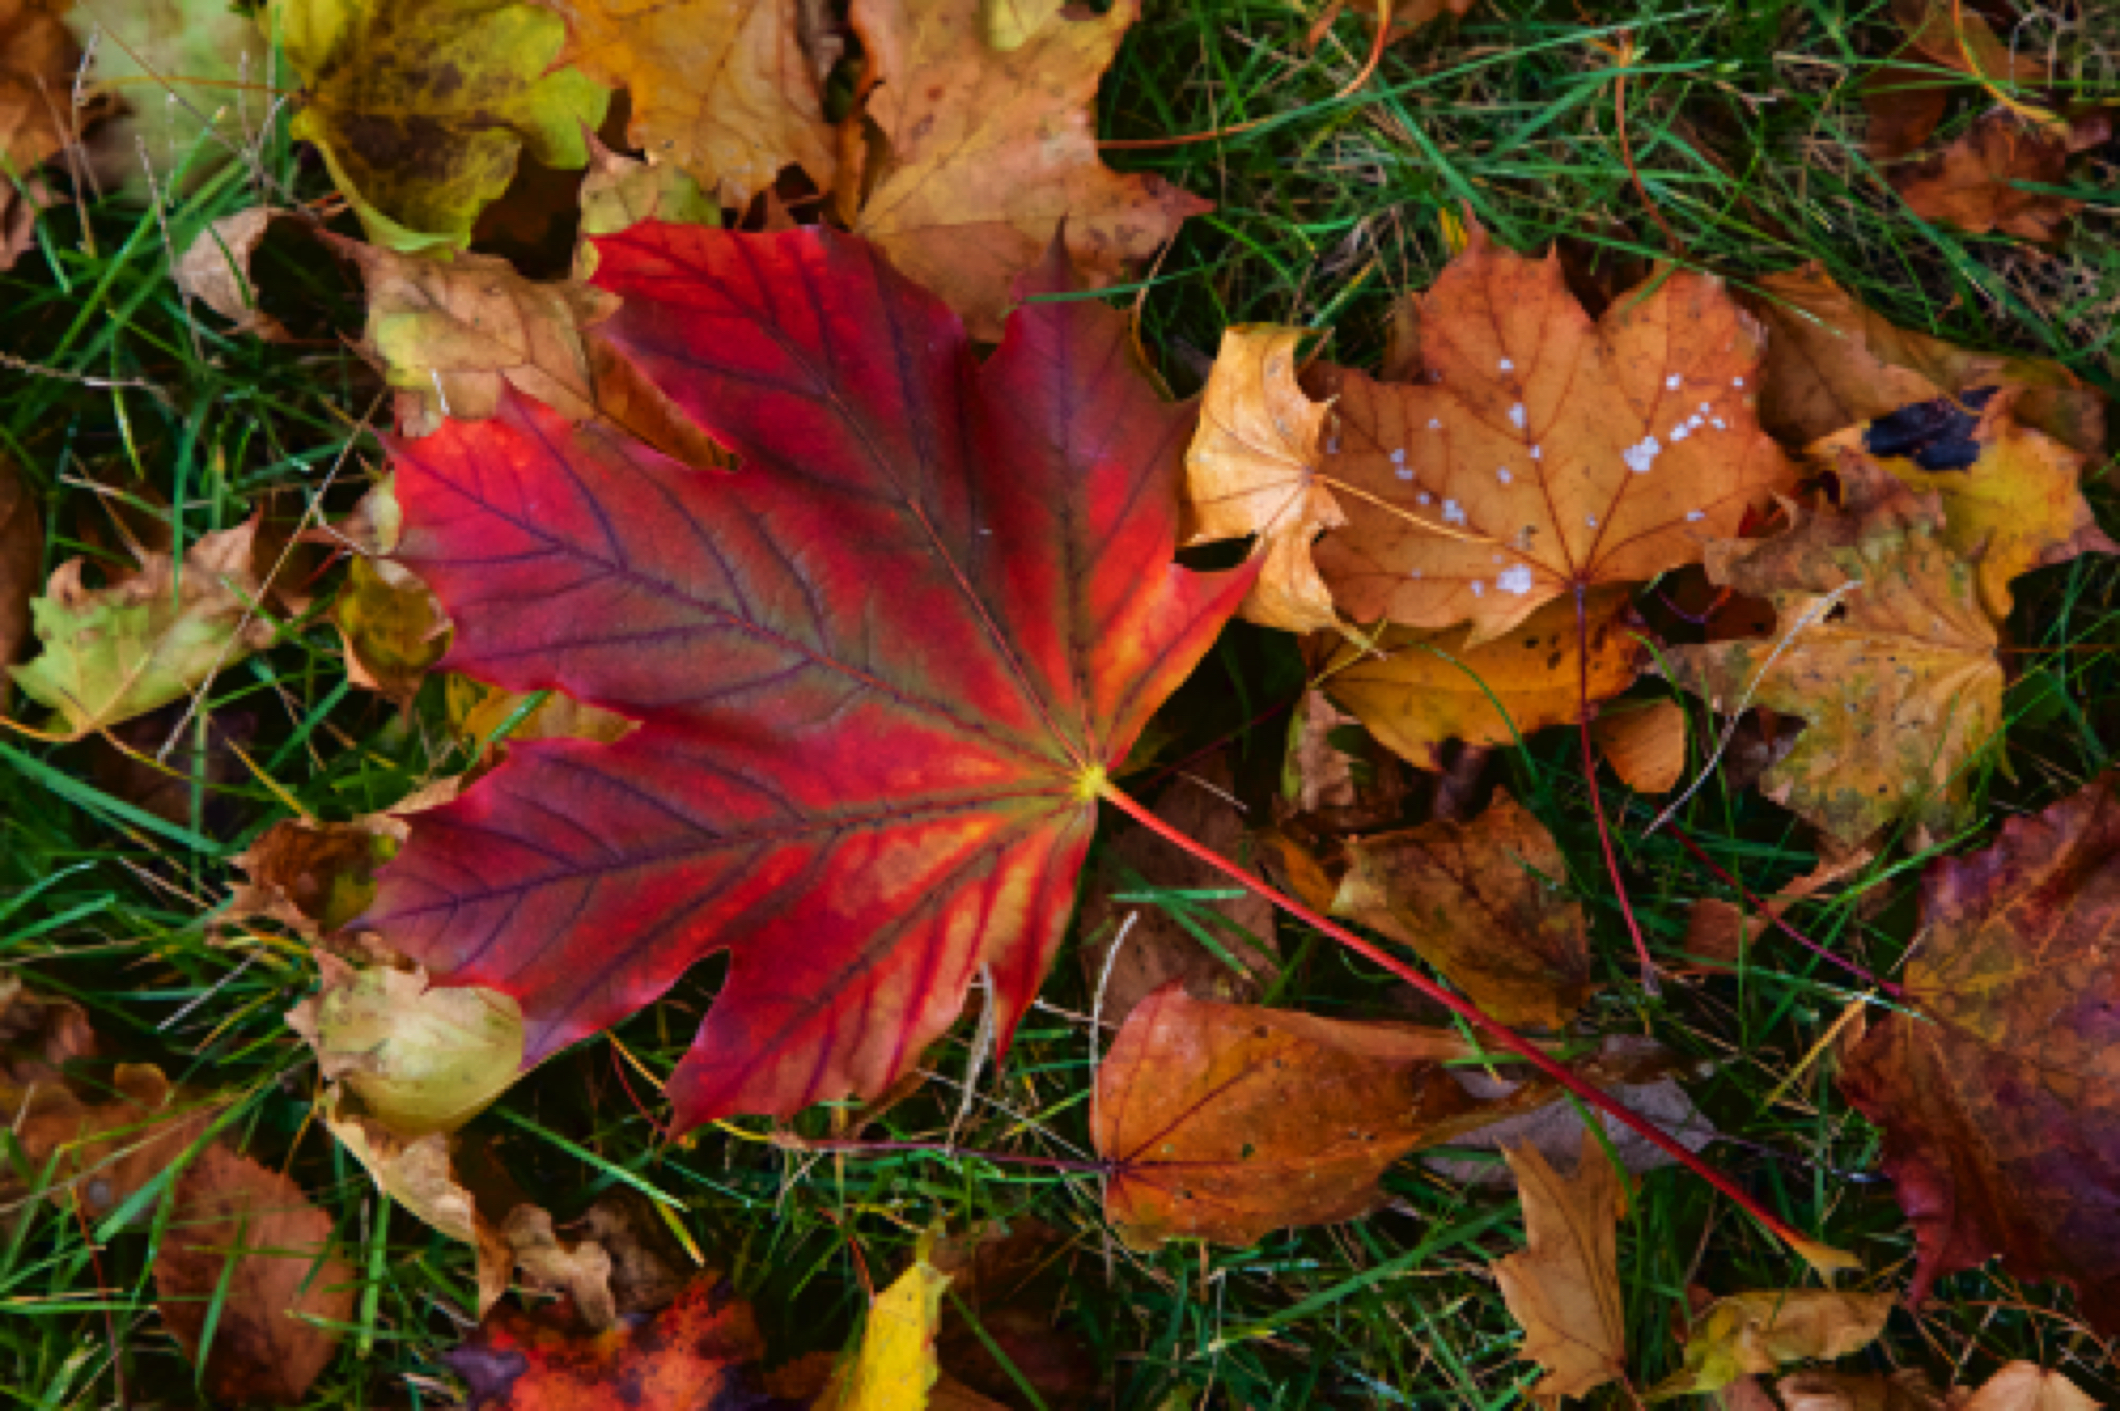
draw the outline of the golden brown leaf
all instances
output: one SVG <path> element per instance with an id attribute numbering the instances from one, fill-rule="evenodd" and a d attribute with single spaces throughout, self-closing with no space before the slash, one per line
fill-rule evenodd
<path id="1" fill-rule="evenodd" d="M 1054 8 L 1014 49 L 996 49 L 986 36 L 984 0 L 934 0 L 914 6 L 893 0 L 857 0 L 852 17 L 880 83 L 870 96 L 869 113 L 890 142 L 890 155 L 854 229 L 882 247 L 899 269 L 945 298 L 976 338 L 998 339 L 1012 280 L 1042 257 L 1064 218 L 1066 246 L 1081 277 L 1094 287 L 1111 283 L 1170 238 L 1183 220 L 1212 206 L 1152 176 L 1116 174 L 1097 157 L 1092 109 L 1098 82 L 1139 11 L 1138 0 L 1119 0 L 1097 16 Z"/>
<path id="2" fill-rule="evenodd" d="M 56 1156 L 47 1190 L 78 1205 L 91 1220 L 109 1216 L 168 1170 L 205 1128 L 205 1112 L 179 1104 L 163 1072 L 150 1065 L 119 1065 L 107 1085 L 73 1084 L 49 1079 L 21 1084 L 0 1081 L 0 1098 L 15 1138 L 39 1179 Z M 12 1172 L 0 1172 L 0 1189 L 12 1184 Z"/>
<path id="3" fill-rule="evenodd" d="M 1339 646 L 1324 672 L 1324 690 L 1335 703 L 1357 716 L 1384 745 L 1424 769 L 1443 769 L 1442 745 L 1454 739 L 1470 744 L 1511 746 L 1538 729 L 1578 721 L 1584 692 L 1592 705 L 1625 690 L 1638 676 L 1647 651 L 1635 635 L 1626 589 L 1613 588 L 1588 594 L 1584 622 L 1579 626 L 1573 596 L 1546 603 L 1503 637 L 1475 643 L 1473 628 L 1429 630 L 1388 626 L 1368 649 L 1351 640 Z M 1580 628 L 1587 628 L 1589 655 L 1586 685 L 1583 678 Z"/>
<path id="4" fill-rule="evenodd" d="M 1806 1289 L 1747 1292 L 1719 1299 L 1698 1316 L 1685 1345 L 1683 1368 L 1652 1391 L 1653 1396 L 1706 1393 L 1731 1384 L 1744 1374 L 1770 1373 L 1793 1361 L 1838 1359 L 1867 1345 L 1880 1334 L 1896 1299 L 1889 1293 L 1865 1294 Z"/>
<path id="5" fill-rule="evenodd" d="M 261 309 L 250 271 L 255 254 L 276 221 L 292 219 L 290 213 L 270 207 L 250 207 L 218 220 L 200 234 L 173 267 L 172 276 L 182 291 L 232 323 L 231 333 L 248 333 L 268 342 L 292 342 L 293 336 L 279 320 Z"/>
<path id="6" fill-rule="evenodd" d="M 1648 703 L 1639 708 L 1623 707 L 1600 716 L 1591 729 L 1601 755 L 1623 782 L 1638 792 L 1657 795 L 1668 793 L 1682 777 L 1687 757 L 1686 714 L 1676 703 L 1667 700 Z"/>
<path id="7" fill-rule="evenodd" d="M 2024 189 L 2026 185 L 2064 185 L 2071 142 L 2067 136 L 2032 127 L 2011 113 L 1997 112 L 1981 116 L 1967 133 L 1924 161 L 1895 171 L 1892 182 L 1916 216 L 1978 234 L 1994 231 L 2045 244 L 2057 240 L 2084 202 L 2050 192 Z"/>
<path id="8" fill-rule="evenodd" d="M 1626 1201 L 1621 1182 L 1595 1135 L 1585 1131 L 1574 1174 L 1563 1178 L 1533 1146 L 1505 1149 L 1522 1201 L 1528 1247 L 1496 1263 L 1495 1274 L 1510 1312 L 1526 1334 L 1518 1357 L 1538 1362 L 1548 1373 L 1532 1390 L 1541 1397 L 1578 1396 L 1625 1376 L 1625 1309 L 1619 1285 L 1616 1249 L 1617 1221 Z"/>
<path id="9" fill-rule="evenodd" d="M 799 165 L 820 190 L 833 186 L 837 168 L 833 135 L 824 119 L 822 94 L 799 37 L 796 0 L 737 3 L 721 0 L 541 0 L 568 23 L 568 43 L 558 62 L 571 64 L 593 78 L 631 93 L 630 145 L 673 163 L 727 205 L 741 206 L 774 182 L 784 167 Z"/>
<path id="10" fill-rule="evenodd" d="M 2059 1372 L 2042 1369 L 2032 1362 L 2014 1361 L 2005 1366 L 1956 1411 L 2094 1411 L 2100 1404 Z"/>
<path id="11" fill-rule="evenodd" d="M 1501 792 L 1486 811 L 1467 825 L 1438 821 L 1405 831 L 1347 840 L 1352 865 L 1332 908 L 1414 949 L 1477 1005 L 1506 1024 L 1560 1028 L 1589 997 L 1590 967 L 1587 926 L 1581 908 L 1559 889 L 1566 879 L 1566 861 L 1543 823 Z"/>
<path id="12" fill-rule="evenodd" d="M 2085 1321 L 2108 1335 L 2120 1330 L 2120 1163 L 2120 1123 L 2114 1115 L 2120 1081 L 2120 853 L 2120 802 L 2110 775 L 2038 815 L 2011 818 L 1989 850 L 1934 862 L 1923 877 L 1921 946 L 1914 952 L 1904 980 L 1911 1015 L 1892 1014 L 1854 1044 L 1842 1070 L 1842 1090 L 1884 1133 L 1882 1162 L 1914 1227 L 1919 1260 L 1908 1296 L 1918 1303 L 1939 1277 L 1999 1255 L 2015 1277 L 2072 1283 Z"/>
<path id="13" fill-rule="evenodd" d="M 260 1400 L 281 1404 L 297 1403 L 334 1355 L 339 1334 L 332 1324 L 348 1323 L 353 1313 L 354 1270 L 330 1253 L 333 1223 L 292 1181 L 216 1143 L 205 1150 L 179 1178 L 174 1211 L 160 1245 L 153 1272 L 164 1322 L 194 1362 L 206 1352 L 205 1385 L 215 1398 L 231 1403 Z M 205 1348 L 209 1310 L 218 1310 Z"/>
<path id="14" fill-rule="evenodd" d="M 1478 232 L 1420 301 L 1422 383 L 1384 384 L 1347 370 L 1323 381 L 1338 397 L 1323 472 L 1351 489 L 1339 497 L 1351 524 L 1319 541 L 1316 562 L 1342 614 L 1364 624 L 1384 620 L 1430 630 L 1470 622 L 1469 646 L 1500 637 L 1549 601 L 1580 588 L 1639 581 L 1699 559 L 1708 539 L 1736 534 L 1748 508 L 1794 483 L 1794 469 L 1754 420 L 1764 336 L 1715 280 L 1682 273 L 1620 300 L 1594 325 L 1565 285 L 1559 260 L 1519 258 Z M 1444 537 L 1435 528 L 1480 536 L 1480 543 Z"/>
<path id="15" fill-rule="evenodd" d="M 1306 331 L 1269 325 L 1243 325 L 1227 329 L 1203 394 L 1199 426 L 1186 456 L 1189 544 L 1256 536 L 1255 551 L 1266 559 L 1240 612 L 1255 623 L 1297 632 L 1333 629 L 1339 624 L 1330 592 L 1318 574 L 1310 549 L 1320 533 L 1348 523 L 1329 489 L 1316 481 L 1321 436 L 1330 408 L 1305 396 L 1295 380 L 1296 350 Z"/>
<path id="16" fill-rule="evenodd" d="M 1451 1080 L 1438 1061 L 1472 1051 L 1457 1033 L 1395 1023 L 1334 1021 L 1288 1011 L 1196 1001 L 1170 986 L 1135 1008 L 1098 1072 L 1092 1131 L 1098 1153 L 1116 1163 L 1106 1194 L 1106 1216 L 1130 1245 L 1149 1249 L 1178 1236 L 1244 1246 L 1282 1227 L 1345 1221 L 1370 1212 L 1386 1199 L 1377 1179 L 1403 1154 L 1516 1110 L 1510 1103 L 1485 1109 Z"/>
<path id="17" fill-rule="evenodd" d="M 504 743 L 549 739 L 582 739 L 611 744 L 635 730 L 637 723 L 611 712 L 587 705 L 554 691 L 509 731 Z M 483 742 L 493 735 L 531 698 L 454 674 L 448 680 L 447 700 L 450 717 L 458 733 L 468 741 Z"/>
<path id="18" fill-rule="evenodd" d="M 1943 516 L 1934 496 L 1913 494 L 1867 457 L 1844 452 L 1838 468 L 1847 508 L 1823 511 L 1776 539 L 1719 544 L 1707 562 L 1714 581 L 1772 599 L 1780 617 L 1775 638 L 1668 649 L 1664 659 L 1671 678 L 1729 716 L 1756 705 L 1800 716 L 1808 723 L 1792 750 L 1761 777 L 1763 792 L 1822 828 L 1842 846 L 1857 846 L 1898 818 L 1935 831 L 1951 828 L 1963 813 L 1970 784 L 1965 773 L 2002 724 L 2002 676 L 1996 630 L 1978 601 L 1971 569 L 1943 544 Z"/>
<path id="19" fill-rule="evenodd" d="M 299 935 L 313 939 L 338 930 L 365 910 L 375 893 L 375 871 L 394 854 L 408 831 L 402 823 L 386 814 L 342 824 L 285 820 L 274 824 L 231 862 L 244 870 L 247 879 L 233 888 L 228 918 L 261 917 L 277 921 Z"/>

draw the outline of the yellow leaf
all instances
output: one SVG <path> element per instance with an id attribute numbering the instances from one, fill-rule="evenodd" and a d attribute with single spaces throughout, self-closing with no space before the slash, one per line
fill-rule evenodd
<path id="1" fill-rule="evenodd" d="M 951 1279 L 929 1263 L 929 1246 L 923 1239 L 912 1266 L 873 1302 L 865 1323 L 860 1349 L 853 1363 L 841 1371 L 818 1404 L 819 1411 L 924 1411 L 939 1377 L 934 1343 L 939 1329 L 941 1298 Z"/>
<path id="2" fill-rule="evenodd" d="M 1505 1148 L 1504 1153 L 1518 1181 L 1527 1234 L 1527 1249 L 1498 1262 L 1495 1272 L 1509 1310 L 1526 1334 L 1519 1357 L 1539 1362 L 1548 1373 L 1533 1389 L 1537 1396 L 1577 1396 L 1625 1376 L 1625 1321 L 1616 1260 L 1617 1221 L 1625 1201 L 1619 1178 L 1596 1135 L 1586 1129 L 1578 1165 L 1572 1176 L 1560 1177 L 1535 1147 Z"/>
<path id="3" fill-rule="evenodd" d="M 1700 1314 L 1686 1343 L 1682 1370 L 1652 1390 L 1652 1398 L 1716 1391 L 1746 1374 L 1773 1372 L 1793 1361 L 1834 1359 L 1863 1348 L 1879 1335 L 1896 1300 L 1891 1293 L 1861 1294 L 1822 1290 L 1782 1290 L 1743 1293 L 1718 1300 Z"/>

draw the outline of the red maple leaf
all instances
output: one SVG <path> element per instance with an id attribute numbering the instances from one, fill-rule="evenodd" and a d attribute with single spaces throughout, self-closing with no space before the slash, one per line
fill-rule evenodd
<path id="1" fill-rule="evenodd" d="M 528 1061 L 618 1021 L 664 993 L 693 962 L 724 948 L 733 959 L 725 987 L 669 1087 L 681 1129 L 730 1111 L 789 1113 L 820 1099 L 881 1091 L 959 1013 L 969 981 L 989 966 L 1005 1038 L 1041 982 L 1067 921 L 1104 774 L 1198 659 L 1245 591 L 1250 575 L 1198 576 L 1174 566 L 1179 461 L 1194 414 L 1161 401 L 1132 362 L 1123 318 L 1081 299 L 1019 307 L 997 354 L 978 365 L 956 318 L 859 240 L 809 229 L 768 236 L 647 225 L 601 243 L 597 282 L 627 301 L 602 332 L 742 462 L 735 474 L 701 472 L 517 398 L 499 417 L 393 447 L 408 526 L 401 557 L 434 587 L 457 625 L 447 665 L 514 690 L 553 689 L 644 722 L 619 744 L 527 743 L 458 803 L 419 816 L 365 923 L 449 980 L 513 994 L 528 1018 Z M 1056 254 L 1029 288 L 1068 288 L 1069 272 Z"/>

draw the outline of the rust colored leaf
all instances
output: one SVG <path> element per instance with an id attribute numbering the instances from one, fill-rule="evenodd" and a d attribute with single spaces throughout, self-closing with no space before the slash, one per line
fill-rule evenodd
<path id="1" fill-rule="evenodd" d="M 1905 406 L 1985 387 L 2023 388 L 2015 409 L 2018 421 L 2086 454 L 2102 454 L 2105 440 L 2104 398 L 2056 362 L 1967 349 L 1894 325 L 1836 284 L 1819 265 L 1813 264 L 1757 280 L 1760 297 L 1745 300 L 1770 331 L 1759 415 L 1768 432 L 1802 445 L 1850 427 L 1887 416 Z"/>
<path id="2" fill-rule="evenodd" d="M 2068 136 L 2031 127 L 2013 114 L 1998 111 L 1979 118 L 1966 134 L 1926 160 L 1894 172 L 1893 184 L 1916 216 L 1978 234 L 1994 231 L 2041 244 L 2058 240 L 2084 202 L 2048 192 L 2024 189 L 2026 184 L 2052 186 L 2065 185 L 2065 166 L 2073 149 Z"/>
<path id="3" fill-rule="evenodd" d="M 1411 830 L 1347 840 L 1352 866 L 1333 905 L 1333 914 L 1353 918 L 1414 949 L 1477 1005 L 1506 1024 L 1560 1028 L 1589 997 L 1590 973 L 1587 926 L 1580 907 L 1560 890 L 1566 879 L 1566 861 L 1543 823 L 1501 792 L 1487 810 L 1467 825 L 1439 820 Z"/>
<path id="4" fill-rule="evenodd" d="M 559 60 L 604 83 L 630 91 L 629 143 L 679 167 L 726 205 L 740 207 L 773 184 L 784 167 L 799 166 L 820 190 L 832 187 L 837 170 L 833 135 L 824 118 L 822 92 L 799 37 L 797 0 L 739 4 L 726 0 L 541 0 L 568 23 L 568 42 Z"/>
<path id="5" fill-rule="evenodd" d="M 1625 1376 L 1625 1309 L 1619 1285 L 1616 1248 L 1617 1222 L 1626 1202 L 1621 1180 L 1594 1134 L 1585 1131 L 1573 1174 L 1563 1178 L 1533 1146 L 1504 1149 L 1522 1200 L 1528 1247 L 1496 1264 L 1495 1275 L 1511 1314 L 1526 1333 L 1519 1358 L 1539 1362 L 1547 1374 L 1532 1390 L 1541 1397 L 1578 1396 Z"/>
<path id="6" fill-rule="evenodd" d="M 1714 1392 L 1746 1375 L 1774 1372 L 1787 1363 L 1809 1360 L 1832 1360 L 1861 1349 L 1879 1336 L 1896 1299 L 1889 1293 L 1847 1293 L 1830 1290 L 1800 1289 L 1741 1293 L 1720 1299 L 1698 1314 L 1684 1348 L 1684 1367 L 1653 1390 L 1653 1397 Z"/>
<path id="7" fill-rule="evenodd" d="M 0 1103 L 37 1179 L 51 1172 L 46 1189 L 77 1206 L 91 1219 L 107 1217 L 164 1174 L 204 1129 L 205 1114 L 178 1101 L 161 1069 L 147 1065 L 119 1065 L 106 1083 L 52 1081 L 48 1076 L 21 1083 L 0 1080 Z M 0 1189 L 13 1185 L 12 1171 L 0 1175 Z"/>
<path id="8" fill-rule="evenodd" d="M 1197 1001 L 1171 986 L 1141 1003 L 1122 1028 L 1098 1073 L 1092 1130 L 1098 1152 L 1116 1164 L 1108 1186 L 1105 1214 L 1129 1245 L 1147 1249 L 1179 1236 L 1247 1246 L 1277 1228 L 1353 1220 L 1384 1202 L 1379 1177 L 1403 1155 L 1509 1113 L 1508 1106 L 1485 1108 L 1451 1080 L 1439 1062 L 1472 1051 L 1456 1033 L 1397 1023 L 1335 1021 L 1288 1011 Z"/>
<path id="9" fill-rule="evenodd" d="M 292 1181 L 218 1144 L 209 1146 L 179 1178 L 174 1211 L 157 1253 L 154 1276 L 164 1322 L 194 1362 L 205 1354 L 204 1384 L 215 1398 L 228 1402 L 263 1401 L 283 1405 L 298 1403 L 333 1357 L 340 1334 L 327 1324 L 349 1322 L 353 1311 L 354 1271 L 331 1253 L 333 1222 Z M 209 1308 L 220 1301 L 207 1343 Z"/>
<path id="10" fill-rule="evenodd" d="M 1577 723 L 1584 692 L 1593 705 L 1626 689 L 1638 676 L 1647 653 L 1637 636 L 1626 589 L 1612 588 L 1588 594 L 1581 625 L 1573 596 L 1546 603 L 1502 637 L 1476 642 L 1476 630 L 1459 627 L 1428 631 L 1390 625 L 1367 647 L 1352 641 L 1341 644 L 1326 667 L 1324 689 L 1333 701 L 1359 718 L 1382 743 L 1414 764 L 1433 771 L 1445 768 L 1442 747 L 1453 739 L 1474 745 L 1514 746 L 1520 738 L 1547 726 Z M 1586 630 L 1590 661 L 1584 678 L 1581 644 Z"/>
<path id="11" fill-rule="evenodd" d="M 1966 857 L 1939 859 L 1923 874 L 1922 941 L 1905 974 L 1906 999 L 1917 1015 L 1892 1015 L 1855 1044 L 1841 1075 L 1842 1091 L 1885 1132 L 1882 1161 L 1914 1226 L 1919 1260 L 1908 1296 L 1918 1303 L 1939 1277 L 1999 1255 L 2011 1275 L 2074 1285 L 2084 1318 L 2107 1335 L 2120 1327 L 2120 1126 L 2112 1114 L 2120 1077 L 2120 974 L 2111 955 L 2120 938 L 2120 802 L 2112 774 L 2040 814 L 2006 821 L 1994 846 Z"/>
<path id="12" fill-rule="evenodd" d="M 1945 116 L 1950 96 L 1946 86 L 1932 74 L 1916 67 L 1896 63 L 1880 66 L 1864 78 L 1859 89 L 1868 122 L 1865 149 L 1871 161 L 1882 164 L 1895 162 L 1914 152 L 1928 140 Z"/>
<path id="13" fill-rule="evenodd" d="M 1727 715 L 1756 704 L 1801 717 L 1808 723 L 1792 750 L 1761 777 L 1765 794 L 1818 825 L 1843 847 L 1859 846 L 1896 819 L 1935 831 L 1951 827 L 1962 816 L 1968 791 L 1967 768 L 2002 725 L 2002 675 L 1995 627 L 1978 601 L 1972 571 L 1945 546 L 1943 517 L 1934 495 L 1914 495 L 1866 456 L 1844 452 L 1838 466 L 1846 508 L 1824 509 L 1777 539 L 1720 544 L 1708 561 L 1715 581 L 1773 600 L 1780 618 L 1774 638 L 1669 649 L 1665 657 L 1671 677 Z"/>
<path id="14" fill-rule="evenodd" d="M 2011 581 L 2032 569 L 2064 562 L 2086 552 L 2116 552 L 2115 543 L 2101 530 L 2079 487 L 2087 458 L 2042 433 L 2020 426 L 2014 414 L 2021 391 L 1983 389 L 1908 406 L 1876 421 L 1841 432 L 1811 448 L 1811 455 L 1831 466 L 1841 450 L 1858 448 L 1875 458 L 1911 489 L 1937 493 L 1945 515 L 1943 543 L 1975 567 L 1981 601 L 1997 622 L 2007 619 L 2012 607 Z"/>
<path id="15" fill-rule="evenodd" d="M 1891 16 L 1903 28 L 1913 49 L 1931 62 L 1974 78 L 2002 82 L 2037 82 L 2045 77 L 2045 68 L 2033 54 L 2021 53 L 2001 39 L 1974 5 L 1962 0 L 1891 0 Z"/>
<path id="16" fill-rule="evenodd" d="M 1328 435 L 1324 472 L 1366 497 L 1338 496 L 1351 524 L 1319 541 L 1316 562 L 1342 613 L 1358 622 L 1390 621 L 1429 630 L 1470 622 L 1469 647 L 1499 638 L 1549 601 L 1577 590 L 1643 580 L 1699 559 L 1707 540 L 1737 534 L 1748 508 L 1794 483 L 1794 469 L 1758 426 L 1754 415 L 1764 338 L 1716 280 L 1682 273 L 1620 300 L 1595 324 L 1567 289 L 1559 260 L 1519 258 L 1477 232 L 1420 302 L 1422 382 L 1389 385 L 1348 370 L 1326 380 L 1339 421 Z M 1478 536 L 1479 543 L 1444 537 L 1428 525 Z"/>
<path id="17" fill-rule="evenodd" d="M 1668 793 L 1681 779 L 1687 759 L 1686 715 L 1683 709 L 1672 701 L 1658 701 L 1639 708 L 1621 708 L 1599 717 L 1591 732 L 1602 756 L 1624 783 L 1639 792 L 1656 795 Z"/>
<path id="18" fill-rule="evenodd" d="M 475 1337 L 446 1356 L 447 1363 L 469 1386 L 473 1411 L 690 1411 L 694 1408 L 762 1404 L 756 1365 L 766 1351 L 753 1314 L 723 1279 L 707 1277 L 694 1282 L 672 1305 L 651 1318 L 634 1317 L 602 1333 L 585 1334 L 552 1320 L 500 1307 L 487 1317 Z"/>
<path id="19" fill-rule="evenodd" d="M 1014 278 L 1036 264 L 1064 220 L 1067 249 L 1091 286 L 1109 285 L 1170 238 L 1183 220 L 1213 207 L 1153 176 L 1116 174 L 1097 155 L 1092 110 L 1100 78 L 1138 14 L 1138 0 L 1119 0 L 1100 15 L 1044 6 L 1013 49 L 996 48 L 987 34 L 985 0 L 932 0 L 916 5 L 890 0 L 857 0 L 852 16 L 879 81 L 867 110 L 889 141 L 890 154 L 854 228 L 882 247 L 901 271 L 942 296 L 977 339 L 998 338 Z"/>
<path id="20" fill-rule="evenodd" d="M 699 958 L 731 950 L 729 979 L 670 1088 L 679 1129 L 730 1111 L 791 1113 L 820 1098 L 881 1093 L 957 1015 L 970 980 L 988 966 L 1004 1043 L 1062 940 L 1104 773 L 1123 759 L 1155 706 L 1183 679 L 1249 584 L 1249 573 L 1201 577 L 1174 566 L 1179 459 L 1191 418 L 1160 400 L 1130 361 L 1124 317 L 1085 300 L 1025 304 L 995 358 L 976 364 L 958 321 L 860 241 L 811 228 L 771 236 L 645 225 L 601 243 L 597 282 L 627 300 L 605 335 L 745 464 L 733 474 L 701 473 L 513 399 L 496 418 L 395 447 L 408 525 L 403 559 L 435 587 L 457 627 L 449 664 L 516 691 L 552 688 L 645 723 L 618 744 L 523 743 L 458 802 L 412 819 L 412 840 L 383 875 L 371 925 L 447 983 L 499 989 L 522 1002 L 530 1063 L 651 1003 Z M 1057 261 L 1036 288 L 1066 286 Z"/>

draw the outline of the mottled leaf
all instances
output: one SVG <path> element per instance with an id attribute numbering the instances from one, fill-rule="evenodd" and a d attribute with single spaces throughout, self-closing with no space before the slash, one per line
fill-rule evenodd
<path id="1" fill-rule="evenodd" d="M 1881 1333 L 1896 1299 L 1889 1293 L 1852 1293 L 1813 1289 L 1746 1292 L 1720 1299 L 1697 1315 L 1685 1345 L 1683 1368 L 1652 1391 L 1656 1397 L 1713 1392 L 1734 1382 L 1742 1375 L 1774 1372 L 1787 1363 L 1809 1360 L 1831 1360 L 1864 1348 Z"/>
<path id="2" fill-rule="evenodd" d="M 2078 139 L 2066 131 L 2057 132 L 2031 126 L 2012 113 L 1995 111 L 1978 118 L 1967 133 L 1926 160 L 1894 171 L 1893 184 L 1916 216 L 1976 234 L 1997 232 L 2044 244 L 2058 240 L 2084 203 L 2079 199 L 2028 187 L 2066 185 L 2065 167 Z M 2092 145 L 2110 135 L 2109 121 L 2101 116 L 2082 144 Z"/>

